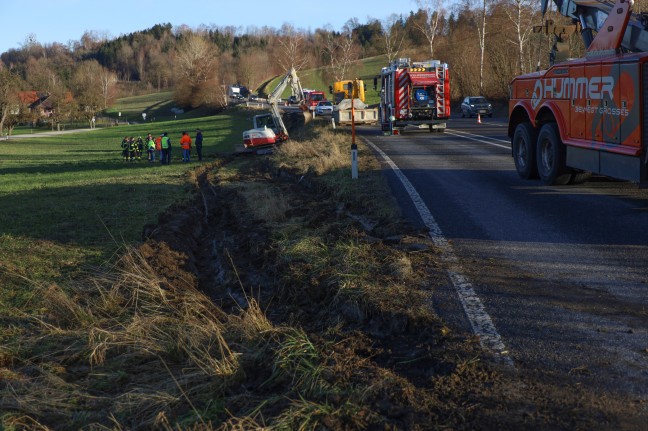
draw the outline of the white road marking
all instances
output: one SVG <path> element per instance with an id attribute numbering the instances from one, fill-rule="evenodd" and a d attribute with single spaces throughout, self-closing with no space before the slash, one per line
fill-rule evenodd
<path id="1" fill-rule="evenodd" d="M 379 148 L 363 136 L 363 140 L 375 150 L 391 168 L 401 182 L 411 199 L 424 223 L 429 230 L 429 234 L 434 244 L 441 250 L 441 258 L 447 266 L 447 273 L 457 293 L 474 333 L 478 336 L 482 347 L 493 354 L 497 360 L 513 368 L 514 364 L 493 322 L 469 280 L 463 274 L 463 270 L 451 245 L 444 236 L 442 231 L 428 208 L 412 184 L 393 161 Z"/>
<path id="2" fill-rule="evenodd" d="M 480 142 L 498 147 L 503 148 L 510 150 L 510 141 L 489 137 L 470 133 L 461 131 L 451 130 L 446 129 L 445 134 L 448 134 Z M 503 142 L 508 144 L 506 145 L 498 144 L 497 142 Z"/>

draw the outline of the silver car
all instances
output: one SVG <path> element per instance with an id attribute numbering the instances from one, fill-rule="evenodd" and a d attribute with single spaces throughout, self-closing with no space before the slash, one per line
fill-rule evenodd
<path id="1" fill-rule="evenodd" d="M 315 110 L 316 115 L 332 115 L 333 111 L 333 105 L 331 101 L 321 101 L 316 105 Z"/>

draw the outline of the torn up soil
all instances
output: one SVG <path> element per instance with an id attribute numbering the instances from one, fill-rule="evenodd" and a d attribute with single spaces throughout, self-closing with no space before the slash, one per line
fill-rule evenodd
<path id="1" fill-rule="evenodd" d="M 236 384 L 209 398 L 223 404 L 209 419 L 214 428 L 239 429 L 270 427 L 347 430 L 354 429 L 390 430 L 465 429 L 503 430 L 540 429 L 639 429 L 641 424 L 632 421 L 637 407 L 615 400 L 593 399 L 585 390 L 541 382 L 493 363 L 470 334 L 458 333 L 434 316 L 431 291 L 449 282 L 435 248 L 425 233 L 366 212 L 363 202 L 344 201 L 315 175 L 276 168 L 269 157 L 243 160 L 244 168 L 233 178 L 222 179 L 218 172 L 242 160 L 232 157 L 195 170 L 195 199 L 168 210 L 155 225 L 145 226 L 141 254 L 169 284 L 188 283 L 206 294 L 226 314 L 238 316 L 255 301 L 273 326 L 305 334 L 301 343 L 291 343 L 285 336 L 269 349 L 267 344 L 240 346 L 241 367 Z M 279 222 L 260 219 L 242 192 L 243 184 L 272 189 L 290 204 Z M 284 374 L 277 373 L 279 352 L 290 358 L 301 353 Z M 194 401 L 196 409 L 204 412 L 209 402 Z"/>

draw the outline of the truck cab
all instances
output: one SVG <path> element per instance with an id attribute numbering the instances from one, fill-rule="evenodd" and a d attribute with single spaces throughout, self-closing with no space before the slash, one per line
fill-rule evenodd
<path id="1" fill-rule="evenodd" d="M 311 91 L 308 95 L 306 101 L 308 108 L 311 112 L 315 110 L 315 108 L 320 101 L 326 101 L 327 99 L 325 93 L 321 91 Z"/>

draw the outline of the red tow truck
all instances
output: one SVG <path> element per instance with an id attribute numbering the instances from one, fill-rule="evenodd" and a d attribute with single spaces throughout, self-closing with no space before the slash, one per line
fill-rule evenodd
<path id="1" fill-rule="evenodd" d="M 508 133 L 512 144 L 512 154 L 518 175 L 526 179 L 539 179 L 546 184 L 561 185 L 582 182 L 594 173 L 648 185 L 648 42 L 648 21 L 645 14 L 633 15 L 631 11 L 632 1 L 618 0 L 614 3 L 596 0 L 553 0 L 562 15 L 570 17 L 583 37 L 587 49 L 585 57 L 553 64 L 546 70 L 519 76 L 512 81 L 510 89 Z M 544 14 L 547 8 L 547 0 L 543 0 L 542 9 Z"/>

